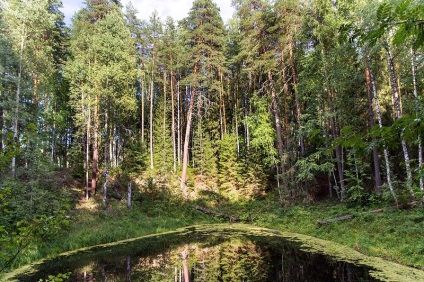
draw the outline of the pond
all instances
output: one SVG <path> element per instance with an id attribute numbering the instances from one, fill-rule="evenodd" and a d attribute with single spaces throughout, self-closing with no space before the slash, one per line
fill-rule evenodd
<path id="1" fill-rule="evenodd" d="M 422 271 L 398 265 L 375 258 L 368 258 L 348 248 L 314 238 L 244 225 L 230 225 L 206 225 L 189 227 L 172 232 L 163 233 L 80 250 L 70 253 L 26 267 L 8 276 L 8 281 L 154 281 L 355 281 L 403 281 L 423 281 L 424 276 Z"/>

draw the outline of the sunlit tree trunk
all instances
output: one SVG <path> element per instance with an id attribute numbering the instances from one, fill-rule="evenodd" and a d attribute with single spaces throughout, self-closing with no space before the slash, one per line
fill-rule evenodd
<path id="1" fill-rule="evenodd" d="M 104 179 L 103 186 L 103 193 L 102 204 L 103 208 L 106 208 L 107 206 L 107 184 L 108 180 L 107 175 L 108 177 L 107 164 L 107 158 L 108 154 L 107 149 L 109 146 L 108 147 L 107 137 L 106 138 L 106 140 L 104 140 L 104 168 L 103 175 Z M 108 136 L 109 136 L 108 127 L 108 114 L 106 110 L 105 117 L 105 126 L 104 130 L 105 132 L 105 136 Z"/>
<path id="2" fill-rule="evenodd" d="M 226 116 L 225 97 L 223 77 L 223 72 L 222 68 L 219 72 L 220 78 L 220 103 L 222 106 L 222 118 L 223 134 L 227 134 Z"/>
<path id="3" fill-rule="evenodd" d="M 381 181 L 380 162 L 378 156 L 378 148 L 374 145 L 373 152 L 374 173 L 375 191 L 377 194 L 381 193 Z M 370 128 L 371 128 L 375 125 L 374 118 L 374 113 L 372 103 L 372 98 L 371 81 L 369 68 L 366 68 L 366 78 L 367 92 L 368 102 L 369 120 Z M 376 142 L 376 138 L 371 139 L 375 145 Z"/>
<path id="4" fill-rule="evenodd" d="M 167 161 L 166 160 L 166 118 L 167 103 L 166 96 L 167 86 L 166 88 L 167 80 L 167 74 L 165 71 L 163 74 L 163 123 L 162 127 L 163 133 L 162 132 L 163 144 L 163 149 L 162 147 L 163 155 L 163 162 Z"/>
<path id="5" fill-rule="evenodd" d="M 371 81 L 372 90 L 377 118 L 380 129 L 381 128 L 383 127 L 382 122 L 382 118 L 377 92 L 374 75 L 371 66 L 371 62 L 369 57 L 367 55 L 367 60 L 369 67 L 370 83 Z M 391 174 L 389 158 L 388 151 L 386 145 L 384 145 L 384 155 L 386 167 L 386 176 L 389 189 L 396 203 L 398 203 L 398 199 L 393 187 L 393 184 L 391 178 Z"/>
<path id="6" fill-rule="evenodd" d="M 96 102 L 94 106 L 94 110 L 93 117 L 94 121 L 93 128 L 93 148 L 92 163 L 91 184 L 91 190 L 92 194 L 96 194 L 96 186 L 98 174 L 98 160 L 99 156 L 98 151 L 98 136 L 99 124 L 98 103 L 98 97 L 96 97 Z"/>
<path id="7" fill-rule="evenodd" d="M 142 89 L 141 90 L 141 138 L 142 146 L 144 145 L 145 139 L 145 89 L 146 85 L 145 80 L 145 76 L 144 72 L 143 72 L 141 80 Z"/>
<path id="8" fill-rule="evenodd" d="M 23 55 L 25 43 L 26 33 L 25 29 L 26 29 L 25 25 L 24 24 L 22 28 L 23 30 L 23 34 L 21 37 L 20 49 L 19 56 L 19 64 L 17 80 L 17 88 L 15 98 L 15 109 L 13 125 L 13 142 L 16 143 L 18 142 L 18 131 L 19 109 L 20 98 L 21 86 L 22 69 L 23 63 Z M 12 157 L 11 166 L 11 171 L 12 177 L 16 177 L 16 157 L 14 156 Z"/>
<path id="9" fill-rule="evenodd" d="M 411 63 L 412 67 L 413 83 L 413 90 L 416 106 L 416 114 L 418 118 L 419 112 L 419 104 L 418 93 L 417 72 L 417 67 L 415 59 L 416 56 L 414 48 L 411 48 Z M 423 178 L 421 175 L 421 171 L 423 168 L 423 152 L 422 145 L 421 136 L 419 133 L 418 138 L 418 161 L 420 177 L 419 178 L 419 187 L 421 191 L 424 191 Z"/>
<path id="10" fill-rule="evenodd" d="M 181 95 L 180 90 L 180 82 L 178 79 L 177 86 L 177 154 L 178 166 L 182 165 L 181 164 L 181 116 L 181 103 L 180 99 Z"/>
<path id="11" fill-rule="evenodd" d="M 293 45 L 291 37 L 289 40 L 289 49 L 290 63 L 292 71 L 293 83 L 293 90 L 295 99 L 296 111 L 296 116 L 299 129 L 303 128 L 302 127 L 302 122 L 301 118 L 302 116 L 302 112 L 298 95 L 298 91 L 297 87 L 298 81 L 297 72 L 293 51 Z M 305 153 L 305 145 L 304 138 L 301 134 L 299 137 L 299 141 L 302 157 Z"/>
<path id="12" fill-rule="evenodd" d="M 186 127 L 183 152 L 183 157 L 182 172 L 180 186 L 184 193 L 184 195 L 187 191 L 186 190 L 187 166 L 188 168 L 188 151 L 189 147 L 190 135 L 192 119 L 192 115 L 195 96 L 196 92 L 195 87 L 191 86 L 191 91 L 189 107 L 187 114 Z"/>
<path id="13" fill-rule="evenodd" d="M 150 122 L 149 120 L 150 128 L 150 140 L 149 144 L 150 148 L 150 169 L 153 169 L 154 167 L 153 152 L 153 108 L 154 90 L 153 71 L 152 69 L 152 76 L 150 79 L 150 117 L 149 115 Z"/>
<path id="14" fill-rule="evenodd" d="M 184 249 L 181 254 L 183 262 L 184 281 L 185 282 L 190 282 L 190 277 L 188 263 L 188 255 L 189 257 L 188 250 L 188 245 L 185 245 Z"/>
<path id="15" fill-rule="evenodd" d="M 130 209 L 132 205 L 132 185 L 130 181 L 127 185 L 127 207 Z"/>
<path id="16" fill-rule="evenodd" d="M 235 98 L 234 107 L 235 125 L 236 138 L 237 144 L 237 155 L 239 158 L 240 154 L 240 144 L 239 137 L 238 114 L 238 78 L 236 78 L 236 82 L 234 93 L 234 100 Z M 230 89 L 230 83 L 228 78 L 228 89 Z"/>
<path id="17" fill-rule="evenodd" d="M 175 174 L 176 170 L 176 147 L 175 120 L 175 114 L 174 95 L 174 86 L 173 81 L 174 83 L 173 71 L 171 70 L 170 84 L 171 90 L 171 131 L 172 139 L 173 159 L 173 171 Z"/>
<path id="18" fill-rule="evenodd" d="M 402 118 L 402 113 L 400 103 L 400 99 L 398 94 L 397 81 L 395 69 L 394 64 L 394 60 L 390 49 L 388 45 L 389 44 L 385 44 L 385 48 L 387 53 L 387 57 L 389 73 L 391 84 L 392 91 L 394 98 L 394 104 L 397 116 L 397 120 L 398 119 Z M 415 200 L 415 197 L 412 186 L 413 184 L 413 178 L 410 164 L 410 160 L 406 142 L 402 136 L 401 145 L 402 143 L 402 149 L 404 154 L 404 158 L 407 175 L 407 188 L 410 194 L 411 200 Z M 403 130 L 402 134 L 403 136 Z"/>
<path id="19" fill-rule="evenodd" d="M 199 154 L 197 157 L 193 157 L 193 168 L 195 163 L 195 159 L 199 161 L 200 166 L 199 167 L 200 175 L 203 175 L 203 163 L 204 165 L 203 158 L 204 158 L 203 151 L 203 143 L 202 116 L 202 93 L 198 93 L 197 98 L 197 129 L 198 141 L 199 151 L 198 149 Z M 191 142 L 195 143 L 195 138 L 193 138 Z M 192 147 L 195 147 L 194 143 Z"/>
<path id="20" fill-rule="evenodd" d="M 89 190 L 89 150 L 90 146 L 91 136 L 90 129 L 91 131 L 90 125 L 91 123 L 90 108 L 85 106 L 84 101 L 84 91 L 82 94 L 82 107 L 84 114 L 86 125 L 86 134 L 85 155 L 86 183 L 86 200 L 88 200 L 90 195 Z"/>
<path id="21" fill-rule="evenodd" d="M 277 147 L 279 155 L 279 161 L 281 169 L 282 174 L 284 175 L 285 171 L 284 158 L 284 147 L 282 137 L 281 126 L 281 122 L 280 120 L 278 107 L 276 94 L 273 80 L 271 71 L 269 69 L 268 74 L 268 80 L 270 88 L 272 101 L 272 109 L 274 116 L 276 129 L 277 139 Z M 286 190 L 287 190 L 287 184 L 284 180 L 283 184 Z"/>

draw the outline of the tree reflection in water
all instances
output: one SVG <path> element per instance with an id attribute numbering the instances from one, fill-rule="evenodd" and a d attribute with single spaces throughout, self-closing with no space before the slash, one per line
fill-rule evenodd
<path id="1" fill-rule="evenodd" d="M 351 264 L 334 260 L 321 254 L 315 254 L 299 250 L 299 244 L 284 240 L 280 237 L 253 235 L 248 233 L 224 232 L 213 234 L 196 232 L 189 234 L 174 234 L 146 239 L 112 247 L 99 247 L 90 251 L 49 261 L 39 266 L 38 273 L 31 275 L 19 276 L 19 281 L 38 281 L 52 275 L 72 271 L 69 281 L 173 281 L 177 282 L 208 281 L 377 281 L 368 274 L 369 269 Z"/>

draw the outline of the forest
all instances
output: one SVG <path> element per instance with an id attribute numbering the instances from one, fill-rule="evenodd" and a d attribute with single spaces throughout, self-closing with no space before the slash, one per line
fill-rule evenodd
<path id="1" fill-rule="evenodd" d="M 41 257 L 82 246 L 117 239 L 103 234 L 93 241 L 70 245 L 60 250 L 60 237 L 75 226 L 91 227 L 82 219 L 112 223 L 108 218 L 119 221 L 130 213 L 148 214 L 144 219 L 165 217 L 166 210 L 179 218 L 202 217 L 201 221 L 209 220 L 207 212 L 270 225 L 284 214 L 290 217 L 305 206 L 312 206 L 312 211 L 338 209 L 353 211 L 389 207 L 413 206 L 412 232 L 405 240 L 418 236 L 416 245 L 401 255 L 408 257 L 412 251 L 418 256 L 424 252 L 422 237 L 424 184 L 423 148 L 424 80 L 424 3 L 418 0 L 301 0 L 232 0 L 236 12 L 227 23 L 223 22 L 217 5 L 211 0 L 195 0 L 184 20 L 161 19 L 155 11 L 147 22 L 136 17 L 138 12 L 131 3 L 124 7 L 119 0 L 86 0 L 83 7 L 74 15 L 70 26 L 65 25 L 61 0 L 0 0 L 0 273 Z M 92 210 L 84 215 L 76 206 L 91 205 Z M 423 258 L 406 263 L 424 268 Z M 301 225 L 302 211 L 292 220 Z M 262 208 L 273 213 L 267 220 Z M 128 237 L 137 234 L 128 232 L 117 236 Z M 395 261 L 397 253 L 385 256 Z M 333 217 L 340 215 L 329 212 L 324 216 Z M 83 234 L 97 234 L 94 228 Z M 388 218 L 408 215 L 388 214 Z"/>

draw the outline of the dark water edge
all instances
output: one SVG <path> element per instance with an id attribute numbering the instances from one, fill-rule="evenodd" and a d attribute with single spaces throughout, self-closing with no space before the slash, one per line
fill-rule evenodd
<path id="1" fill-rule="evenodd" d="M 16 281 L 47 281 L 52 280 L 59 275 L 65 277 L 62 281 L 184 281 L 184 277 L 188 275 L 191 281 L 382 281 L 370 276 L 371 267 L 357 265 L 338 260 L 322 254 L 313 253 L 301 249 L 301 243 L 287 240 L 279 236 L 272 236 L 272 234 L 245 231 L 230 228 L 201 230 L 187 228 L 184 232 L 152 236 L 113 246 L 101 246 L 78 252 L 74 254 L 47 260 L 40 264 L 34 266 L 34 272 L 19 274 L 13 277 Z"/>

